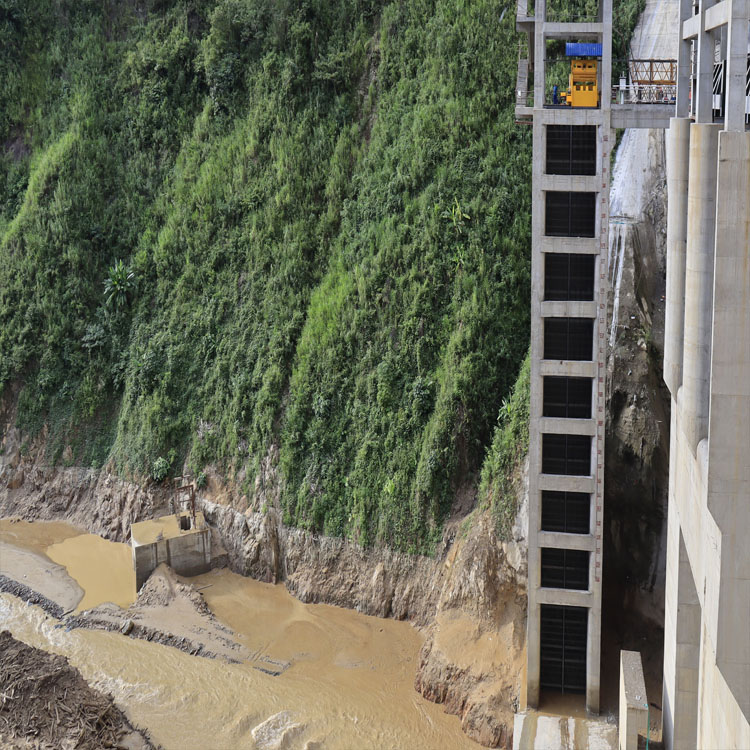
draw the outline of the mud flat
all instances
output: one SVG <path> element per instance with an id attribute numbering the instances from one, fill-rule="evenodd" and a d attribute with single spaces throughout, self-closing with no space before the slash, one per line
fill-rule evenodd
<path id="1" fill-rule="evenodd" d="M 57 564 L 44 554 L 43 550 L 50 544 L 82 533 L 63 523 L 33 524 L 13 519 L 2 519 L 0 523 L 0 574 L 5 580 L 0 580 L 0 590 L 18 594 L 26 601 L 31 601 L 33 595 L 23 591 L 23 586 L 40 595 L 33 603 L 43 605 L 45 601 L 58 606 L 63 613 L 74 609 L 83 598 L 83 590 L 61 565 Z M 19 585 L 12 590 L 10 580 L 16 581 Z"/>
<path id="2" fill-rule="evenodd" d="M 328 605 L 306 605 L 293 598 L 283 585 L 263 584 L 221 569 L 187 580 L 164 568 L 155 572 L 127 610 L 107 602 L 59 621 L 7 594 L 0 594 L 0 625 L 31 646 L 65 656 L 92 688 L 110 694 L 131 723 L 147 727 L 153 739 L 168 749 L 233 750 L 240 747 L 261 750 L 350 750 L 355 747 L 425 750 L 478 747 L 462 733 L 460 721 L 413 691 L 413 678 L 424 636 L 407 623 L 384 620 Z M 92 545 L 88 567 L 103 566 Z M 192 654 L 217 657 L 197 659 Z"/>

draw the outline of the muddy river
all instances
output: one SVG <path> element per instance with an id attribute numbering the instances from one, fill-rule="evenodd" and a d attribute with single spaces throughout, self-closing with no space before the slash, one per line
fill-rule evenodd
<path id="1" fill-rule="evenodd" d="M 188 655 L 176 649 L 109 632 L 78 629 L 68 631 L 40 609 L 7 594 L 0 595 L 0 626 L 28 644 L 67 656 L 93 686 L 110 693 L 134 723 L 149 730 L 155 742 L 176 750 L 233 750 L 237 747 L 264 750 L 368 749 L 443 750 L 479 747 L 462 734 L 459 720 L 418 695 L 412 687 L 422 635 L 408 624 L 365 616 L 349 610 L 323 605 L 304 605 L 289 595 L 284 587 L 255 582 L 222 569 L 189 580 L 200 588 L 213 613 L 236 632 L 238 639 L 256 655 L 292 664 L 279 676 L 268 675 L 247 664 L 236 665 Z M 86 535 L 63 524 L 0 522 L 0 571 L 10 567 L 11 552 L 33 553 L 49 567 L 49 559 L 62 566 L 84 594 L 78 608 L 87 608 L 109 600 L 126 607 L 135 596 L 129 547 Z M 55 574 L 41 566 L 39 577 Z"/>

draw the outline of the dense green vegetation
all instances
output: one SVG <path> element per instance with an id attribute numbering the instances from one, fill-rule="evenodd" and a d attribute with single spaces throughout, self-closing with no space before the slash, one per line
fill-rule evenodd
<path id="1" fill-rule="evenodd" d="M 506 0 L 148 0 L 0 0 L 0 390 L 20 383 L 19 426 L 33 433 L 48 424 L 50 459 L 60 460 L 64 445 L 73 445 L 75 460 L 159 478 L 186 468 L 199 475 L 210 463 L 242 481 L 250 503 L 257 504 L 254 476 L 271 446 L 278 446 L 284 518 L 302 527 L 414 551 L 430 551 L 458 488 L 475 486 L 503 399 L 508 397 L 528 345 L 530 132 L 513 124 L 517 48 L 513 8 Z"/>

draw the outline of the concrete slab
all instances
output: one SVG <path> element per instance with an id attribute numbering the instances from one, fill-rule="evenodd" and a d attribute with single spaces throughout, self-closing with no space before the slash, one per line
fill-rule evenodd
<path id="1" fill-rule="evenodd" d="M 587 718 L 550 715 L 530 710 L 514 716 L 513 750 L 617 750 L 618 744 L 617 725 L 613 722 L 609 722 L 602 718 Z"/>

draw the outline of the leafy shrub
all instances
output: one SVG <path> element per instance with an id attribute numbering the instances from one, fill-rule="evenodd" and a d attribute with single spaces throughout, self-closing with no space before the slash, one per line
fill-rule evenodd
<path id="1" fill-rule="evenodd" d="M 152 463 L 151 474 L 151 478 L 156 482 L 162 482 L 168 475 L 170 467 L 169 461 L 163 457 L 159 457 Z"/>

